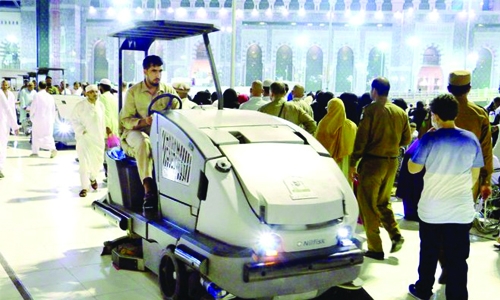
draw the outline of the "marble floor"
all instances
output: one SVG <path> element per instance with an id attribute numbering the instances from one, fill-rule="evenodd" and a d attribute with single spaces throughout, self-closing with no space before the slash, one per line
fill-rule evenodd
<path id="1" fill-rule="evenodd" d="M 102 183 L 103 173 L 99 179 L 101 186 L 97 192 L 90 192 L 86 198 L 78 197 L 79 187 L 78 165 L 75 161 L 76 154 L 74 150 L 63 150 L 53 159 L 49 159 L 49 152 L 42 152 L 39 158 L 30 158 L 29 141 L 24 137 L 11 137 L 7 154 L 7 162 L 3 172 L 6 178 L 0 179 L 0 300 L 29 299 L 121 299 L 162 299 L 157 283 L 157 277 L 151 273 L 118 270 L 113 267 L 110 256 L 100 256 L 103 242 L 122 236 L 124 232 L 108 224 L 103 218 L 92 211 L 91 202 L 105 195 L 106 189 Z M 419 249 L 418 224 L 400 219 L 400 223 L 406 241 L 401 251 L 386 256 L 385 261 L 365 260 L 360 277 L 364 282 L 364 288 L 372 298 L 377 300 L 412 299 L 407 293 L 408 284 L 413 283 L 417 277 L 418 253 Z M 469 261 L 469 288 L 470 299 L 497 299 L 500 292 L 500 253 L 493 248 L 493 240 L 471 235 L 471 251 Z M 435 283 L 433 299 L 445 299 L 443 286 Z M 382 235 L 385 250 L 390 248 L 390 240 L 384 231 Z M 402 204 L 396 201 L 393 206 L 397 214 L 401 218 Z"/>

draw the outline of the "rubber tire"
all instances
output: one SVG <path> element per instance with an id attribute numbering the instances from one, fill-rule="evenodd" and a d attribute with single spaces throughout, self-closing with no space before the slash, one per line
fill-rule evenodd
<path id="1" fill-rule="evenodd" d="M 187 275 L 186 270 L 186 266 L 175 257 L 173 250 L 169 248 L 164 255 L 161 260 L 159 270 L 159 285 L 164 299 L 171 300 L 183 300 L 187 299 L 188 285 Z"/>
<path id="2" fill-rule="evenodd" d="M 487 227 L 484 226 L 484 221 L 482 221 L 476 216 L 473 221 L 473 227 L 478 231 L 483 234 L 489 234 L 495 232 L 498 228 L 498 223 L 495 225 Z"/>

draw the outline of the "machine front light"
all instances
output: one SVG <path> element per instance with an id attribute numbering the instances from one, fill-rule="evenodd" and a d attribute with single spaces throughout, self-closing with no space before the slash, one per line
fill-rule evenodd
<path id="1" fill-rule="evenodd" d="M 257 247 L 257 251 L 256 251 L 259 256 L 274 257 L 278 255 L 278 252 L 281 246 L 281 240 L 278 235 L 268 232 L 260 235 L 258 240 Z"/>
<path id="2" fill-rule="evenodd" d="M 62 121 L 57 123 L 56 124 L 56 129 L 57 133 L 63 134 L 67 134 L 71 132 L 71 128 L 72 129 L 70 124 L 64 121 Z"/>
<path id="3" fill-rule="evenodd" d="M 349 246 L 353 244 L 352 239 L 351 241 L 352 235 L 352 228 L 349 226 L 341 226 L 337 231 L 337 236 L 338 244 L 342 246 Z"/>

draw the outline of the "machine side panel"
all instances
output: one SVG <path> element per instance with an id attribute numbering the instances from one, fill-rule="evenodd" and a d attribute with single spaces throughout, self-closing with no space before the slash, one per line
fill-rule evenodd
<path id="1" fill-rule="evenodd" d="M 195 205 L 191 206 L 184 203 L 169 198 L 164 195 L 160 194 L 159 200 L 160 202 L 160 208 L 162 212 L 162 216 L 172 222 L 183 228 L 187 229 L 191 231 L 195 230 L 197 216 L 192 214 L 192 212 L 196 212 L 192 206 L 199 207 L 201 201 L 197 199 L 192 199 L 192 203 L 196 202 Z"/>

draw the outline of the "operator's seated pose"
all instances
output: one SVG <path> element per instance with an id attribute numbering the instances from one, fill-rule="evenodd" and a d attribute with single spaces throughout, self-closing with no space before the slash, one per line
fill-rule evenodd
<path id="1" fill-rule="evenodd" d="M 159 56 L 153 55 L 149 55 L 143 61 L 144 80 L 131 87 L 127 92 L 124 106 L 120 113 L 121 140 L 124 151 L 129 155 L 136 158 L 140 178 L 144 187 L 144 199 L 143 208 L 146 210 L 157 209 L 157 190 L 155 182 L 153 179 L 153 166 L 151 145 L 149 135 L 153 117 L 148 115 L 148 108 L 152 100 L 156 97 L 165 93 L 169 94 L 178 95 L 172 87 L 160 82 L 161 78 L 163 61 Z M 166 104 L 169 100 L 164 97 L 153 106 L 162 109 L 166 108 Z M 173 99 L 172 108 L 178 108 L 179 104 L 177 100 Z"/>

